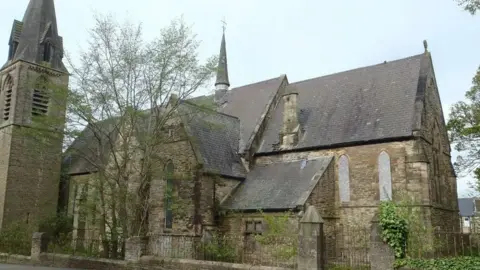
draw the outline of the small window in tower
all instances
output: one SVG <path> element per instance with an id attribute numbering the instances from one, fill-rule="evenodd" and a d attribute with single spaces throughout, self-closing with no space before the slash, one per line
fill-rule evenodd
<path id="1" fill-rule="evenodd" d="M 49 100 L 47 84 L 47 79 L 43 77 L 40 77 L 37 81 L 37 82 L 33 91 L 32 108 L 32 116 L 43 116 L 47 114 L 48 112 L 48 106 Z"/>
<path id="2" fill-rule="evenodd" d="M 53 46 L 50 42 L 46 42 L 44 46 L 44 59 L 42 59 L 46 62 L 51 62 L 54 53 L 54 49 Z"/>
<path id="3" fill-rule="evenodd" d="M 3 97 L 4 98 L 3 115 L 3 120 L 5 121 L 9 120 L 11 111 L 12 98 L 13 92 L 13 81 L 12 77 L 8 75 L 5 82 Z"/>

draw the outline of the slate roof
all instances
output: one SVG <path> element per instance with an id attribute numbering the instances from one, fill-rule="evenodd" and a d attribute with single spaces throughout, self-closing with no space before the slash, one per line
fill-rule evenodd
<path id="1" fill-rule="evenodd" d="M 247 173 L 238 154 L 239 139 L 240 133 L 240 126 L 238 118 L 219 113 L 193 104 L 185 101 L 178 105 L 178 110 L 182 118 L 184 125 L 192 143 L 203 164 L 206 171 L 209 172 L 237 178 L 244 178 Z M 69 175 L 82 174 L 98 171 L 94 164 L 100 162 L 98 153 L 99 143 L 99 137 L 104 140 L 103 151 L 109 153 L 112 147 L 107 143 L 114 141 L 118 133 L 119 123 L 118 118 L 112 118 L 100 122 L 94 125 L 87 126 L 69 148 L 64 159 L 64 165 L 69 167 L 68 171 Z M 143 128 L 139 124 L 139 132 Z M 109 140 L 107 136 L 111 136 Z"/>
<path id="2" fill-rule="evenodd" d="M 240 119 L 197 106 L 189 102 L 184 102 L 178 106 L 179 113 L 181 113 L 186 130 L 191 139 L 192 143 L 200 155 L 204 166 L 204 170 L 208 172 L 239 178 L 244 178 L 247 173 L 238 154 L 238 150 L 240 137 Z"/>
<path id="3" fill-rule="evenodd" d="M 246 145 L 253 134 L 257 125 L 261 122 L 262 116 L 266 111 L 268 103 L 272 100 L 286 76 L 284 75 L 271 79 L 235 88 L 227 92 L 224 98 L 225 104 L 218 110 L 221 112 L 239 118 L 241 127 L 240 128 L 241 137 L 239 149 L 240 152 L 244 152 Z"/>
<path id="4" fill-rule="evenodd" d="M 299 119 L 303 133 L 294 149 L 309 147 L 327 146 L 344 143 L 355 142 L 362 142 L 380 139 L 411 136 L 415 111 L 414 106 L 420 74 L 421 64 L 425 54 L 421 54 L 406 58 L 380 64 L 352 70 L 290 84 L 289 87 L 295 88 L 299 94 L 297 99 L 299 111 Z M 280 142 L 279 132 L 282 127 L 283 102 L 279 102 L 273 115 L 269 122 L 259 149 L 259 153 L 273 152 L 277 150 Z M 255 88 L 250 91 L 255 92 Z"/>
<path id="5" fill-rule="evenodd" d="M 247 177 L 238 188 L 229 200 L 224 203 L 224 207 L 233 210 L 257 210 L 262 209 L 279 210 L 292 209 L 298 206 L 303 206 L 315 186 L 333 159 L 332 155 L 319 158 L 307 161 L 297 161 L 286 163 L 275 163 L 267 165 L 259 165 L 254 167 L 247 175 Z"/>
<path id="6" fill-rule="evenodd" d="M 118 118 L 110 118 L 88 126 L 83 130 L 67 150 L 64 155 L 62 166 L 66 169 L 68 174 L 72 175 L 81 174 L 85 174 L 97 171 L 97 167 L 93 164 L 100 164 L 101 161 L 98 152 L 100 146 L 100 142 L 102 142 L 102 153 L 108 154 L 111 150 L 111 145 L 107 143 L 110 142 L 115 141 L 117 134 L 117 130 L 119 126 Z"/>
<path id="7" fill-rule="evenodd" d="M 475 199 L 473 198 L 459 198 L 458 201 L 459 210 L 461 218 L 462 217 L 469 217 L 474 216 L 475 212 Z"/>
<path id="8" fill-rule="evenodd" d="M 63 40 L 58 34 L 57 24 L 55 10 L 54 0 L 30 0 L 29 4 L 24 15 L 22 22 L 13 21 L 14 23 L 11 40 L 18 39 L 18 47 L 12 61 L 21 60 L 33 63 L 41 64 L 43 60 L 43 51 L 45 38 L 48 36 L 50 38 L 50 42 L 54 45 L 57 52 L 51 63 L 51 67 L 64 72 L 68 72 L 63 63 L 61 57 L 63 54 Z M 7 62 L 4 66 L 5 67 L 11 62 Z M 21 27 L 21 32 L 19 33 L 19 27 Z"/>

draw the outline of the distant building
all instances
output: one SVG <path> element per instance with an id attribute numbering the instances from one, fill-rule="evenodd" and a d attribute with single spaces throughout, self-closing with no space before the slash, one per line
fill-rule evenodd
<path id="1" fill-rule="evenodd" d="M 476 198 L 459 198 L 458 200 L 460 220 L 460 224 L 461 228 L 464 233 L 478 233 L 480 229 L 480 218 L 477 210 L 480 205 L 480 199 Z"/>

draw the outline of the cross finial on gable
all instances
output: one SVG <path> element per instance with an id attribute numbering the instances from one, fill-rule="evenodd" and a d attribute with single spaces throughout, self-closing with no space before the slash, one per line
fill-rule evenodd
<path id="1" fill-rule="evenodd" d="M 423 43 L 425 51 L 426 52 L 428 52 L 428 45 L 427 40 L 424 40 Z"/>

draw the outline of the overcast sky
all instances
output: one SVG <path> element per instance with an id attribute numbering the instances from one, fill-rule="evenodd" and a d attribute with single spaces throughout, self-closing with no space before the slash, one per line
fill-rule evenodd
<path id="1" fill-rule="evenodd" d="M 434 66 L 445 115 L 448 117 L 450 105 L 463 98 L 465 91 L 470 88 L 472 78 L 480 62 L 480 14 L 475 17 L 464 11 L 452 0 L 299 0 L 293 1 L 277 0 L 136 0 L 56 0 L 56 6 L 59 31 L 63 37 L 65 49 L 74 58 L 80 47 L 84 47 L 88 36 L 88 30 L 93 24 L 94 12 L 114 14 L 119 20 L 128 18 L 136 22 L 142 22 L 146 39 L 152 38 L 174 18 L 182 15 L 192 26 L 202 43 L 200 50 L 201 56 L 206 57 L 218 53 L 221 36 L 221 21 L 225 16 L 227 23 L 227 49 L 230 81 L 233 87 L 287 74 L 289 81 L 293 82 L 332 73 L 406 57 L 424 52 L 422 41 L 426 39 L 433 57 Z M 5 63 L 8 51 L 7 44 L 14 18 L 21 20 L 29 0 L 3 1 L 0 16 L 0 62 Z M 467 184 L 470 178 L 458 178 L 459 196 L 468 195 Z"/>

